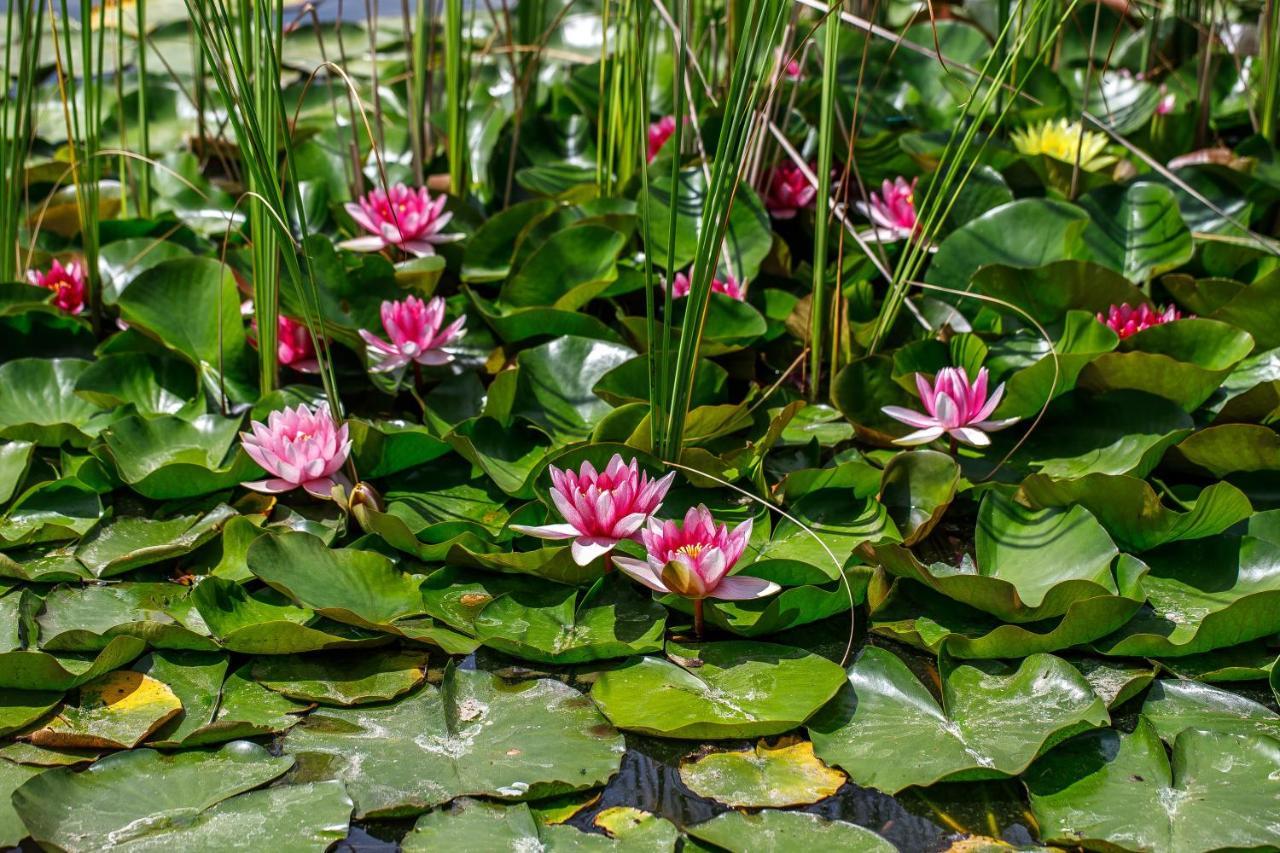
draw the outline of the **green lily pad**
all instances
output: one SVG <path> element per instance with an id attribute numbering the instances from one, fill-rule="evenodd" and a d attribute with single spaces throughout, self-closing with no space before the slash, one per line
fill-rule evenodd
<path id="1" fill-rule="evenodd" d="M 251 792 L 225 800 L 201 813 L 188 822 L 177 822 L 168 829 L 130 842 L 127 849 L 141 851 L 207 851 L 211 853 L 239 848 L 266 849 L 283 853 L 305 853 L 325 849 L 348 837 L 352 802 L 340 782 L 321 782 L 312 784 L 279 786 Z"/>
<path id="2" fill-rule="evenodd" d="M 1127 304 L 1135 306 L 1150 303 L 1149 298 L 1126 277 L 1109 269 L 1086 261 L 1069 260 L 1056 262 L 1032 269 L 1020 269 L 999 265 L 984 266 L 973 275 L 972 284 L 974 290 L 1022 309 L 1038 322 L 1046 326 L 1062 322 L 1071 310 L 1086 312 L 1090 315 L 1104 313 L 1113 305 Z M 1025 319 L 1023 315 L 1001 304 L 985 303 L 984 307 Z"/>
<path id="3" fill-rule="evenodd" d="M 61 702 L 63 693 L 55 691 L 37 691 L 0 689 L 0 737 L 5 737 L 23 729 L 43 717 Z"/>
<path id="4" fill-rule="evenodd" d="M 488 673 L 448 666 L 441 688 L 429 685 L 391 705 L 319 709 L 289 733 L 284 742 L 285 753 L 299 756 L 304 779 L 337 778 L 345 782 L 355 802 L 357 817 L 412 815 L 464 795 L 481 795 L 510 800 L 538 799 L 601 785 L 617 771 L 623 750 L 622 737 L 603 719 L 586 697 L 556 680 L 542 679 L 510 684 Z"/>
<path id="5" fill-rule="evenodd" d="M 155 518 L 140 516 L 107 517 L 83 538 L 75 555 L 96 578 L 107 578 L 141 567 L 188 554 L 217 535 L 224 523 L 238 513 L 227 504 L 219 504 L 202 515 L 180 515 L 169 518 Z"/>
<path id="6" fill-rule="evenodd" d="M 73 653 L 59 654 L 30 650 L 0 651 L 0 688 L 41 691 L 45 690 L 62 691 L 70 690 L 132 661 L 145 649 L 145 642 L 133 637 L 115 637 L 97 655 Z"/>
<path id="7" fill-rule="evenodd" d="M 812 742 L 792 739 L 771 747 L 761 740 L 752 751 L 713 752 L 691 761 L 682 762 L 679 770 L 682 783 L 699 796 L 715 800 L 729 806 L 751 808 L 778 808 L 816 803 L 835 793 L 846 781 L 844 774 L 828 767 L 814 755 Z"/>
<path id="8" fill-rule="evenodd" d="M 1028 623 L 1063 615 L 1073 602 L 1102 594 L 1120 594 L 1111 568 L 1119 552 L 1101 524 L 1084 508 L 1030 510 L 997 492 L 989 492 L 979 508 L 974 560 L 966 556 L 958 567 L 940 563 L 924 566 L 906 547 L 890 544 L 869 545 L 876 560 L 892 575 L 913 579 L 969 606 L 988 612 L 1005 622 Z M 1135 559 L 1125 554 L 1122 561 Z"/>
<path id="9" fill-rule="evenodd" d="M 96 749 L 131 749 L 182 711 L 182 706 L 176 695 L 162 682 L 133 670 L 120 670 L 100 677 L 81 686 L 76 701 L 64 705 L 57 715 L 42 727 L 29 733 L 28 738 L 33 744 L 47 748 Z"/>
<path id="10" fill-rule="evenodd" d="M 1140 392 L 1120 392 L 1089 397 L 1074 391 L 1054 402 L 1043 421 L 1011 458 L 1012 465 L 1059 479 L 1081 477 L 1091 473 L 1126 474 L 1141 477 L 1153 470 L 1168 448 L 1190 434 L 1193 425 L 1190 417 L 1172 402 Z M 993 436 L 993 447 L 987 454 L 996 460 L 1010 449 L 1015 438 L 1006 431 Z M 986 477 L 994 463 L 984 463 L 972 478 Z"/>
<path id="11" fill-rule="evenodd" d="M 107 586 L 59 586 L 45 597 L 43 610 L 37 618 L 41 648 L 50 651 L 98 651 L 118 636 L 135 636 L 154 648 L 209 650 L 217 648 L 189 598 L 190 589 L 179 584 L 162 582 L 133 583 L 128 582 Z"/>
<path id="12" fill-rule="evenodd" d="M 54 545 L 44 544 L 0 554 L 0 576 L 37 583 L 77 582 L 91 580 L 92 576 L 85 566 L 74 557 L 74 544 Z"/>
<path id="13" fill-rule="evenodd" d="M 20 841 L 28 836 L 28 831 L 11 803 L 11 798 L 14 791 L 32 778 L 44 772 L 44 768 L 20 764 L 5 760 L 0 760 L 0 845 L 7 847 L 17 847 Z"/>
<path id="14" fill-rule="evenodd" d="M 1158 669 L 1155 664 L 1145 664 L 1093 657 L 1073 657 L 1070 662 L 1083 674 L 1095 693 L 1110 709 L 1114 709 L 1143 691 L 1154 681 Z"/>
<path id="15" fill-rule="evenodd" d="M 257 396 L 256 357 L 249 347 L 240 313 L 240 300 L 231 269 L 212 258 L 189 257 L 167 260 L 141 272 L 116 300 L 123 318 L 131 327 L 153 337 L 195 366 L 212 399 L 220 399 L 224 386 L 227 395 L 237 402 L 252 402 Z"/>
<path id="16" fill-rule="evenodd" d="M 211 721 L 217 709 L 229 662 L 227 654 L 216 652 L 170 651 L 160 650 L 148 654 L 135 663 L 134 670 L 167 685 L 181 703 L 182 715 L 156 730 L 149 742 L 151 746 L 177 747 L 190 734 Z"/>
<path id="17" fill-rule="evenodd" d="M 465 798 L 459 800 L 449 808 L 434 811 L 421 817 L 402 842 L 401 849 L 408 853 L 454 849 L 572 851 L 672 851 L 679 833 L 669 821 L 648 813 L 624 807 L 606 809 L 596 817 L 595 824 L 608 834 L 586 833 L 574 827 L 544 824 L 527 804 L 506 805 Z"/>
<path id="18" fill-rule="evenodd" d="M 266 688 L 251 679 L 249 675 L 251 664 L 246 664 L 229 675 L 222 686 L 216 711 L 210 719 L 182 736 L 181 746 L 187 748 L 212 744 L 219 744 L 238 739 L 280 734 L 287 731 L 299 722 L 300 716 L 308 708 Z"/>
<path id="19" fill-rule="evenodd" d="M 295 700 L 341 706 L 361 705 L 392 700 L 417 687 L 426 676 L 427 653 L 411 651 L 388 651 L 384 652 L 350 652 L 343 654 L 331 652 L 322 657 L 280 656 L 262 659 L 254 663 L 252 673 L 254 680 L 271 690 Z"/>
<path id="20" fill-rule="evenodd" d="M 535 472 L 553 445 L 551 440 L 539 430 L 523 422 L 516 422 L 507 427 L 492 417 L 479 417 L 460 424 L 445 436 L 457 453 L 483 471 L 498 487 L 511 496 L 524 499 L 533 497 L 532 480 Z"/>
<path id="21" fill-rule="evenodd" d="M 701 229 L 709 226 L 702 217 L 708 191 L 706 173 L 698 165 L 680 169 L 676 192 L 672 190 L 670 171 L 663 170 L 649 181 L 649 204 L 651 253 L 655 265 L 667 265 L 672 249 L 668 244 L 672 208 L 677 209 L 679 226 L 675 232 L 674 254 L 668 276 L 673 276 L 692 262 Z M 745 184 L 738 188 L 731 210 L 724 246 L 730 273 L 742 281 L 754 279 L 772 244 L 769 218 L 756 194 Z"/>
<path id="22" fill-rule="evenodd" d="M 843 580 L 828 581 L 826 574 L 810 567 L 775 562 L 753 564 L 749 573 L 753 576 L 776 582 L 783 587 L 779 592 L 766 598 L 742 601 L 721 601 L 709 599 L 704 602 L 704 617 L 706 622 L 742 637 L 761 637 L 821 620 L 845 612 L 865 601 L 866 586 L 871 570 L 864 566 L 853 566 L 845 571 Z M 669 594 L 659 599 L 664 606 L 692 615 L 693 608 L 689 599 Z"/>
<path id="23" fill-rule="evenodd" d="M 829 580 L 838 580 L 843 567 L 857 548 L 867 542 L 887 539 L 895 542 L 898 537 L 886 508 L 874 499 L 855 497 L 850 491 L 837 488 L 824 488 L 809 492 L 787 507 L 789 518 L 782 518 L 775 526 L 769 539 L 757 549 L 755 561 L 743 568 L 749 573 L 764 576 L 775 568 L 820 572 Z"/>
<path id="24" fill-rule="evenodd" d="M 204 412 L 196 377 L 191 367 L 176 359 L 138 352 L 125 352 L 101 357 L 80 374 L 75 386 L 75 393 L 97 406 L 106 409 L 130 404 L 140 415 L 199 415 Z"/>
<path id="25" fill-rule="evenodd" d="M 1160 660 L 1161 666 L 1178 677 L 1207 683 L 1261 680 L 1267 679 L 1274 671 L 1278 649 L 1264 639 L 1187 656 Z"/>
<path id="26" fill-rule="evenodd" d="M 235 582 L 216 577 L 206 577 L 197 584 L 190 598 L 220 646 L 230 651 L 258 655 L 285 654 L 383 644 L 387 642 L 387 634 L 342 624 L 318 616 L 314 610 L 298 606 L 274 589 L 250 590 Z"/>
<path id="27" fill-rule="evenodd" d="M 950 455 L 936 451 L 916 450 L 896 454 L 884 467 L 878 499 L 885 508 L 903 539 L 903 546 L 911 546 L 929 535 L 955 496 L 961 475 L 959 467 Z"/>
<path id="28" fill-rule="evenodd" d="M 1204 471 L 1216 479 L 1238 474 L 1260 472 L 1271 474 L 1280 470 L 1280 433 L 1269 427 L 1253 424 L 1231 423 L 1211 426 L 1198 431 L 1182 440 L 1169 454 L 1197 472 Z"/>
<path id="29" fill-rule="evenodd" d="M 661 650 L 666 614 L 663 608 L 619 575 L 600 579 L 587 591 L 534 578 L 468 572 L 447 568 L 431 575 L 421 589 L 425 606 L 433 617 L 480 640 L 483 644 L 523 659 L 554 664 L 581 663 Z"/>
<path id="30" fill-rule="evenodd" d="M 287 532 L 263 535 L 250 546 L 247 556 L 248 567 L 255 575 L 302 606 L 337 621 L 360 628 L 391 633 L 439 645 L 449 653 L 468 653 L 475 649 L 476 642 L 421 617 L 426 613 L 421 592 L 422 578 L 402 572 L 386 557 L 378 553 L 351 548 L 331 549 L 319 538 L 307 533 Z"/>
<path id="31" fill-rule="evenodd" d="M 1280 740 L 1280 716 L 1265 706 L 1230 691 L 1192 681 L 1174 680 L 1158 680 L 1152 687 L 1143 704 L 1142 713 L 1162 740 L 1171 745 L 1183 731 L 1190 729 L 1238 734 L 1254 734 L 1265 735 Z"/>
<path id="32" fill-rule="evenodd" d="M 1176 737 L 1171 763 L 1151 723 L 1142 717 L 1131 735 L 1109 730 L 1087 733 L 1060 746 L 1035 765 L 1024 779 L 1043 840 L 1073 846 L 1149 851 L 1199 851 L 1274 847 L 1280 844 L 1280 827 L 1266 817 L 1275 813 L 1280 799 L 1280 743 L 1269 737 L 1188 730 Z"/>
<path id="33" fill-rule="evenodd" d="M 117 420 L 102 435 L 102 456 L 113 464 L 123 481 L 139 494 L 158 500 L 194 497 L 232 488 L 261 475 L 261 469 L 241 449 L 238 442 L 239 419 L 204 414 L 190 421 L 170 415 L 149 418 L 135 415 Z"/>
<path id="34" fill-rule="evenodd" d="M 66 444 L 82 448 L 110 422 L 110 413 L 73 393 L 79 378 L 89 368 L 90 362 L 74 359 L 53 359 L 23 358 L 0 364 L 0 437 L 28 441 L 47 447 L 57 447 Z"/>
<path id="35" fill-rule="evenodd" d="M 1225 323 L 1199 318 L 1188 318 L 1176 322 L 1151 327 L 1122 340 L 1118 350 L 1099 355 L 1081 371 L 1078 380 L 1080 387 L 1097 392 L 1120 390 L 1134 390 L 1152 394 L 1172 401 L 1187 411 L 1194 411 L 1216 390 L 1235 365 L 1253 350 L 1254 341 L 1247 333 Z"/>
<path id="36" fill-rule="evenodd" d="M 449 445 L 431 433 L 427 427 L 405 421 L 391 420 L 369 421 L 350 417 L 347 422 L 353 447 L 353 457 L 362 478 L 378 478 L 426 464 L 449 452 Z"/>
<path id="37" fill-rule="evenodd" d="M 842 769 L 857 783 L 893 794 L 912 785 L 928 786 L 940 781 L 992 778 L 1017 775 L 1052 744 L 1086 729 L 1110 724 L 1106 706 L 1078 670 L 1059 658 L 1041 654 L 1029 656 L 1016 669 L 997 663 L 953 664 L 944 656 L 940 664 L 943 702 L 941 706 L 902 660 L 887 650 L 868 646 L 849 669 L 847 688 L 807 726 L 819 758 Z M 912 761 L 900 759 L 910 749 Z"/>
<path id="38" fill-rule="evenodd" d="M 568 441 L 585 439 L 600 419 L 611 411 L 611 406 L 594 393 L 593 388 L 606 374 L 635 357 L 635 352 L 627 347 L 608 342 L 566 335 L 520 352 L 516 360 L 519 370 L 519 388 L 516 406 L 517 413 L 542 427 L 559 440 Z"/>
<path id="39" fill-rule="evenodd" d="M 603 225 L 587 223 L 558 231 L 534 250 L 518 271 L 502 285 L 499 298 L 503 304 L 517 308 L 549 307 L 576 312 L 617 278 L 616 258 L 626 242 L 625 235 Z"/>
<path id="40" fill-rule="evenodd" d="M 34 455 L 35 445 L 28 441 L 7 441 L 0 444 L 0 505 L 4 504 L 15 494 L 24 479 Z"/>
<path id="41" fill-rule="evenodd" d="M 53 480 L 35 484 L 17 497 L 0 518 L 0 545 L 6 548 L 77 539 L 90 530 L 102 515 L 102 503 L 97 493 L 80 483 L 72 480 Z"/>
<path id="42" fill-rule="evenodd" d="M 1136 560 L 1121 560 L 1117 565 L 1117 596 L 1107 593 L 1076 599 L 1062 616 L 1032 623 L 1008 624 L 980 610 L 967 606 L 910 579 L 895 579 L 890 584 L 882 572 L 873 577 L 867 593 L 871 608 L 871 631 L 938 654 L 945 646 L 954 657 L 983 659 L 1024 657 L 1034 653 L 1058 651 L 1098 639 L 1121 627 L 1131 619 L 1146 599 L 1141 585 L 1147 567 Z"/>
<path id="43" fill-rule="evenodd" d="M 662 737 L 692 739 L 743 738 L 781 734 L 802 724 L 838 692 L 845 676 L 841 667 L 818 655 L 788 646 L 750 641 L 728 641 L 686 646 L 668 643 L 667 658 L 638 657 L 618 668 L 602 672 L 592 688 L 592 697 L 615 727 Z"/>
<path id="44" fill-rule="evenodd" d="M 267 783 L 283 775 L 293 764 L 292 757 L 273 757 L 262 747 L 242 740 L 215 751 L 189 751 L 165 754 L 148 749 L 117 753 L 102 759 L 82 773 L 69 768 L 48 771 L 21 786 L 13 795 L 13 805 L 36 841 L 71 852 L 109 849 L 130 842 L 146 843 L 153 834 L 165 834 L 231 797 Z"/>
<path id="45" fill-rule="evenodd" d="M 38 747 L 26 742 L 18 741 L 0 747 L 0 759 L 37 768 L 88 765 L 101 756 L 101 750 L 55 750 Z"/>
<path id="46" fill-rule="evenodd" d="M 622 343 L 621 335 L 595 317 L 585 313 L 548 307 L 500 308 L 489 303 L 473 291 L 467 289 L 467 294 L 476 310 L 501 340 L 509 344 L 516 344 L 527 340 L 566 335 L 572 335 Z"/>
<path id="47" fill-rule="evenodd" d="M 1114 633 L 1092 643 L 1095 649 L 1107 655 L 1160 657 L 1192 655 L 1280 633 L 1280 544 L 1251 536 L 1225 535 L 1172 544 L 1144 554 L 1151 570 L 1142 583 L 1149 599 L 1130 622 Z"/>
<path id="48" fill-rule="evenodd" d="M 1061 507 L 1080 505 L 1093 514 L 1122 548 L 1131 551 L 1145 551 L 1170 542 L 1216 535 L 1250 516 L 1253 510 L 1248 498 L 1238 489 L 1227 483 L 1216 483 L 1204 488 L 1187 511 L 1181 512 L 1167 508 L 1150 484 L 1140 478 L 1120 475 L 1090 474 L 1080 478 L 1059 480 L 1042 475 L 1029 476 L 1020 486 L 1019 497 L 1034 507 Z"/>
<path id="49" fill-rule="evenodd" d="M 1174 269 L 1191 259 L 1193 252 L 1192 236 L 1179 212 L 1177 199 L 1170 189 L 1160 184 L 1135 181 L 1130 183 L 1103 186 L 1083 196 L 1079 202 L 1094 220 L 1083 236 L 1093 259 L 1135 281 L 1145 281 L 1160 273 Z"/>
<path id="50" fill-rule="evenodd" d="M 829 851 L 833 853 L 892 853 L 896 848 L 890 842 L 868 829 L 840 820 L 830 820 L 815 814 L 804 812 L 765 810 L 755 814 L 733 811 L 726 812 L 706 822 L 686 827 L 686 831 L 696 839 L 726 850 L 750 850 L 762 853 L 785 853 L 806 849 Z"/>

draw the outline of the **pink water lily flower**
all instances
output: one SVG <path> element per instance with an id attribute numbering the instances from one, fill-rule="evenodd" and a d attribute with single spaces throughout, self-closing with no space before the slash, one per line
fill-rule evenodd
<path id="1" fill-rule="evenodd" d="M 278 318 L 278 336 L 277 351 L 279 364 L 286 366 L 303 373 L 317 373 L 320 365 L 306 324 L 280 314 Z M 250 335 L 250 343 L 256 347 L 258 343 L 255 335 Z M 252 321 L 251 326 L 255 334 L 257 327 L 256 321 Z M 249 306 L 252 312 L 252 301 L 243 303 Z"/>
<path id="2" fill-rule="evenodd" d="M 1120 305 L 1112 304 L 1106 312 L 1097 314 L 1098 321 L 1109 326 L 1122 340 L 1148 328 L 1182 319 L 1184 315 L 1173 305 L 1157 309 L 1145 304 L 1135 307 L 1126 304 Z"/>
<path id="3" fill-rule="evenodd" d="M 398 302 L 384 301 L 381 306 L 381 319 L 390 344 L 363 328 L 358 332 L 368 346 L 369 354 L 375 364 L 370 368 L 375 372 L 389 372 L 413 363 L 429 366 L 440 366 L 450 363 L 454 357 L 443 349 L 462 336 L 466 317 L 462 315 L 442 330 L 446 305 L 443 297 L 438 296 L 425 303 L 414 295 Z"/>
<path id="4" fill-rule="evenodd" d="M 340 247 L 355 251 L 376 252 L 392 245 L 416 256 L 429 256 L 435 254 L 436 245 L 462 240 L 463 234 L 443 232 L 443 228 L 451 221 L 453 213 L 443 211 L 447 198 L 442 194 L 433 199 L 426 187 L 411 189 L 402 184 L 397 184 L 388 191 L 381 188 L 372 190 L 356 203 L 346 204 L 345 209 L 357 223 L 371 234 L 338 243 Z"/>
<path id="5" fill-rule="evenodd" d="M 338 472 L 346 461 L 352 446 L 346 424 L 337 427 L 327 406 L 321 403 L 314 411 L 304 404 L 300 404 L 294 409 L 287 408 L 270 413 L 266 424 L 256 421 L 251 422 L 251 432 L 241 432 L 242 445 L 247 454 L 271 475 L 268 479 L 243 483 L 245 487 L 259 492 L 274 493 L 286 492 L 301 487 L 315 497 L 329 499 L 334 484 L 341 484 L 349 489 L 349 482 Z"/>
<path id="6" fill-rule="evenodd" d="M 725 279 L 714 278 L 711 287 L 712 292 L 719 293 L 738 301 L 744 300 L 746 296 L 745 289 L 732 275 L 726 275 Z M 689 294 L 691 283 L 686 273 L 677 273 L 673 280 L 672 291 L 672 298 L 676 299 L 685 297 Z"/>
<path id="7" fill-rule="evenodd" d="M 648 588 L 661 593 L 672 593 L 694 600 L 713 598 L 725 600 L 742 600 L 759 598 L 778 592 L 779 584 L 749 576 L 728 576 L 750 540 L 753 522 L 750 518 L 731 530 L 724 524 L 717 525 L 710 511 L 703 505 L 688 509 L 682 525 L 670 520 L 651 519 L 641 534 L 648 556 L 645 560 L 615 555 L 614 561 L 618 568 Z"/>
<path id="8" fill-rule="evenodd" d="M 659 509 L 674 477 L 674 471 L 656 480 L 641 472 L 635 459 L 625 464 L 620 454 L 614 454 L 603 472 L 597 472 L 589 461 L 584 462 L 577 473 L 549 466 L 552 482 L 551 499 L 566 523 L 539 526 L 511 525 L 513 530 L 539 538 L 559 540 L 572 539 L 571 554 L 577 565 L 584 566 L 610 551 L 623 539 L 638 539 L 638 533 L 651 515 Z"/>
<path id="9" fill-rule="evenodd" d="M 674 116 L 664 116 L 656 122 L 651 123 L 648 128 L 648 140 L 647 161 L 652 162 L 670 137 L 675 133 L 676 123 Z"/>
<path id="10" fill-rule="evenodd" d="M 880 192 L 873 191 L 869 194 L 868 203 L 856 202 L 854 207 L 875 225 L 875 238 L 882 242 L 910 239 L 918 230 L 917 214 L 914 204 L 914 194 L 918 178 L 908 182 L 900 176 L 892 182 L 886 179 L 883 183 Z"/>
<path id="11" fill-rule="evenodd" d="M 986 433 L 1006 428 L 1019 419 L 988 420 L 1000 402 L 1004 389 L 1003 382 L 988 396 L 988 373 L 986 367 L 979 370 L 976 380 L 971 382 L 962 368 L 949 367 L 940 369 L 931 385 L 923 374 L 917 373 L 915 379 L 926 414 L 895 406 L 882 407 L 882 412 L 897 420 L 919 429 L 915 432 L 894 440 L 895 444 L 910 446 L 928 443 L 946 434 L 954 440 L 971 446 L 984 447 L 991 443 Z"/>
<path id="12" fill-rule="evenodd" d="M 77 314 L 82 311 L 85 303 L 86 275 L 83 265 L 77 261 L 69 261 L 65 266 L 55 259 L 47 271 L 28 270 L 27 276 L 29 283 L 54 292 L 53 304 L 65 312 L 71 314 Z"/>
<path id="13" fill-rule="evenodd" d="M 765 205 L 770 215 L 776 219 L 793 219 L 798 211 L 812 205 L 818 192 L 800 166 L 786 160 L 773 169 L 765 201 Z"/>

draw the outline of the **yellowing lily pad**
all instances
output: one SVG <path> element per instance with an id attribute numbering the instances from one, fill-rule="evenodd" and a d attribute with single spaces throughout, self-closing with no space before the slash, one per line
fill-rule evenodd
<path id="1" fill-rule="evenodd" d="M 136 671 L 115 671 L 81 686 L 78 701 L 65 707 L 49 724 L 31 733 L 30 741 L 38 746 L 54 748 L 80 748 L 131 749 L 183 709 L 174 692 L 164 683 Z"/>
<path id="2" fill-rule="evenodd" d="M 813 804 L 833 794 L 845 783 L 845 774 L 829 767 L 816 757 L 811 742 L 790 738 L 771 748 L 762 739 L 753 750 L 712 753 L 696 760 L 682 763 L 680 773 L 681 781 L 697 794 L 734 807 L 782 807 Z"/>

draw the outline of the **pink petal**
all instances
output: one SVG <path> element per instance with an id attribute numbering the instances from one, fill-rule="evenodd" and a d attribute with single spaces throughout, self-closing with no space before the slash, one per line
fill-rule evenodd
<path id="1" fill-rule="evenodd" d="M 287 492 L 297 488 L 297 484 L 278 478 L 270 478 L 265 480 L 246 482 L 241 484 L 246 488 L 260 492 L 273 494 Z"/>
<path id="2" fill-rule="evenodd" d="M 781 588 L 777 583 L 745 575 L 736 575 L 722 579 L 711 593 L 710 597 L 723 600 L 746 600 L 762 598 L 778 592 Z"/>
<path id="3" fill-rule="evenodd" d="M 936 426 L 916 431 L 900 438 L 894 439 L 892 443 L 903 446 L 913 446 L 926 444 L 938 438 L 944 433 L 944 429 L 940 426 Z"/>
<path id="4" fill-rule="evenodd" d="M 580 566 L 586 566 L 599 557 L 607 553 L 614 548 L 618 540 L 600 537 L 580 537 L 574 540 L 570 550 L 575 563 Z"/>
<path id="5" fill-rule="evenodd" d="M 883 413 L 896 420 L 918 428 L 923 428 L 935 425 L 938 423 L 936 418 L 898 406 L 886 406 L 881 408 Z"/>
<path id="6" fill-rule="evenodd" d="M 982 430 L 972 427 L 961 427 L 948 430 L 949 434 L 957 439 L 958 441 L 967 445 L 978 447 L 987 447 L 990 443 L 990 439 Z"/>
<path id="7" fill-rule="evenodd" d="M 338 242 L 337 247 L 358 252 L 379 252 L 389 244 L 380 237 L 376 236 L 365 236 Z"/>
<path id="8" fill-rule="evenodd" d="M 620 555 L 614 555 L 612 559 L 615 566 L 621 571 L 652 590 L 661 593 L 670 593 L 671 591 L 664 585 L 652 566 L 647 562 Z"/>
<path id="9" fill-rule="evenodd" d="M 571 524 L 552 524 L 536 526 L 514 524 L 510 525 L 510 529 L 522 534 L 544 539 L 555 540 L 571 539 L 580 535 L 580 531 Z"/>

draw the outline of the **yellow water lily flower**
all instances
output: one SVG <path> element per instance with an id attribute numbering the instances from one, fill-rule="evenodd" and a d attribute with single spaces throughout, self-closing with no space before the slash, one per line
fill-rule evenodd
<path id="1" fill-rule="evenodd" d="M 1080 167 L 1086 171 L 1097 171 L 1113 165 L 1117 161 L 1116 157 L 1104 154 L 1107 138 L 1103 134 L 1084 130 L 1080 122 L 1069 122 L 1065 119 L 1043 121 L 1039 126 L 1028 126 L 1011 134 L 1011 139 L 1019 152 L 1029 155 L 1043 154 L 1060 161 L 1073 164 L 1079 160 Z"/>

